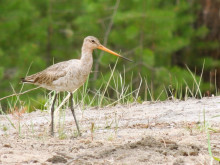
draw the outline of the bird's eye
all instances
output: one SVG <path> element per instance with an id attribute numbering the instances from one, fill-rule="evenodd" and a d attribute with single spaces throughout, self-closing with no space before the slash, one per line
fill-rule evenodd
<path id="1" fill-rule="evenodd" d="M 95 43 L 95 41 L 93 40 L 90 41 L 93 43 Z"/>

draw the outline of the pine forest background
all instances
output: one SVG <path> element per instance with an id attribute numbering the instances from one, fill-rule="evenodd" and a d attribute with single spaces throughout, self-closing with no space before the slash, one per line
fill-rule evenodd
<path id="1" fill-rule="evenodd" d="M 183 96 L 187 85 L 191 90 L 195 84 L 192 76 L 187 67 L 195 74 L 196 81 L 199 82 L 202 74 L 202 79 L 200 85 L 200 89 L 203 96 L 209 96 L 219 94 L 220 86 L 220 0 L 171 0 L 167 1 L 161 0 L 98 0 L 94 1 L 86 0 L 81 1 L 75 0 L 2 0 L 0 3 L 0 97 L 6 96 L 18 91 L 21 89 L 20 78 L 37 72 L 43 70 L 48 66 L 58 62 L 75 58 L 80 58 L 81 48 L 84 37 L 89 35 L 96 36 L 107 47 L 135 61 L 132 63 L 119 59 L 116 68 L 115 74 L 122 74 L 125 79 L 125 84 L 130 84 L 134 90 L 139 87 L 141 80 L 142 82 L 140 89 L 140 100 L 149 100 L 146 86 L 152 90 L 153 97 L 162 100 L 167 99 L 167 93 L 160 93 L 165 89 L 169 91 L 181 90 Z M 107 82 L 112 72 L 109 66 L 113 68 L 117 58 L 101 51 L 95 50 L 94 55 L 94 62 L 92 72 L 89 79 L 88 88 L 92 91 L 99 89 L 105 79 Z M 36 101 L 44 102 L 45 96 L 45 92 L 37 90 L 21 96 L 22 99 L 32 103 L 31 105 L 37 107 L 39 103 Z M 108 90 L 108 96 L 114 99 L 116 92 L 110 88 Z M 23 91 L 34 88 L 34 85 L 25 85 Z M 3 108 L 7 108 L 8 99 L 1 102 Z M 88 95 L 93 95 L 93 92 L 89 92 Z"/>

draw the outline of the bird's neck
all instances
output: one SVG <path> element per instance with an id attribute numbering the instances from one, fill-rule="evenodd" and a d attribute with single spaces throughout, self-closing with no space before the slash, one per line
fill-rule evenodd
<path id="1" fill-rule="evenodd" d="M 92 49 L 89 49 L 84 46 L 83 45 L 82 50 L 81 59 L 79 59 L 83 62 L 81 63 L 87 65 L 91 63 L 92 64 L 93 63 L 93 59 L 92 55 L 93 51 Z"/>

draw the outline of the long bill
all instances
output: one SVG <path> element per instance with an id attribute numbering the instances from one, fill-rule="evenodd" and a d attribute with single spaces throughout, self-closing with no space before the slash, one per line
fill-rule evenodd
<path id="1" fill-rule="evenodd" d="M 119 57 L 129 61 L 131 62 L 133 61 L 129 59 L 120 55 L 113 51 L 107 48 L 102 45 L 101 45 L 97 47 L 99 49 L 107 52 Z"/>

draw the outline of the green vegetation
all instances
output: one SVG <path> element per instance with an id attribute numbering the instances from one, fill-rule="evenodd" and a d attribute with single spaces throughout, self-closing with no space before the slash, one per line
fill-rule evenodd
<path id="1" fill-rule="evenodd" d="M 83 104 L 100 106 L 110 104 L 147 100 L 163 100 L 169 97 L 173 97 L 182 99 L 186 97 L 201 97 L 212 94 L 217 95 L 219 92 L 219 84 L 218 80 L 220 64 L 219 55 L 215 53 L 220 48 L 219 41 L 214 38 L 210 37 L 213 29 L 205 20 L 201 19 L 199 15 L 204 9 L 201 2 L 197 1 L 190 2 L 185 0 L 181 1 L 173 0 L 168 1 L 160 0 L 155 1 L 153 0 L 105 1 L 101 0 L 95 1 L 85 1 L 29 0 L 0 1 L 0 4 L 0 79 L 0 98 L 22 90 L 23 91 L 33 88 L 32 84 L 23 86 L 19 83 L 21 77 L 41 71 L 51 64 L 70 59 L 80 57 L 81 46 L 84 38 L 89 35 L 96 36 L 105 45 L 115 51 L 133 60 L 133 63 L 128 63 L 120 59 L 114 71 L 114 64 L 117 59 L 112 57 L 107 53 L 96 51 L 94 53 L 94 62 L 93 71 L 88 82 L 80 90 L 75 99 L 79 100 L 84 99 Z M 7 110 L 15 102 L 31 110 L 35 108 L 42 108 L 47 100 L 44 92 L 37 90 L 18 97 L 20 98 L 15 97 L 1 102 L 3 110 Z"/>

